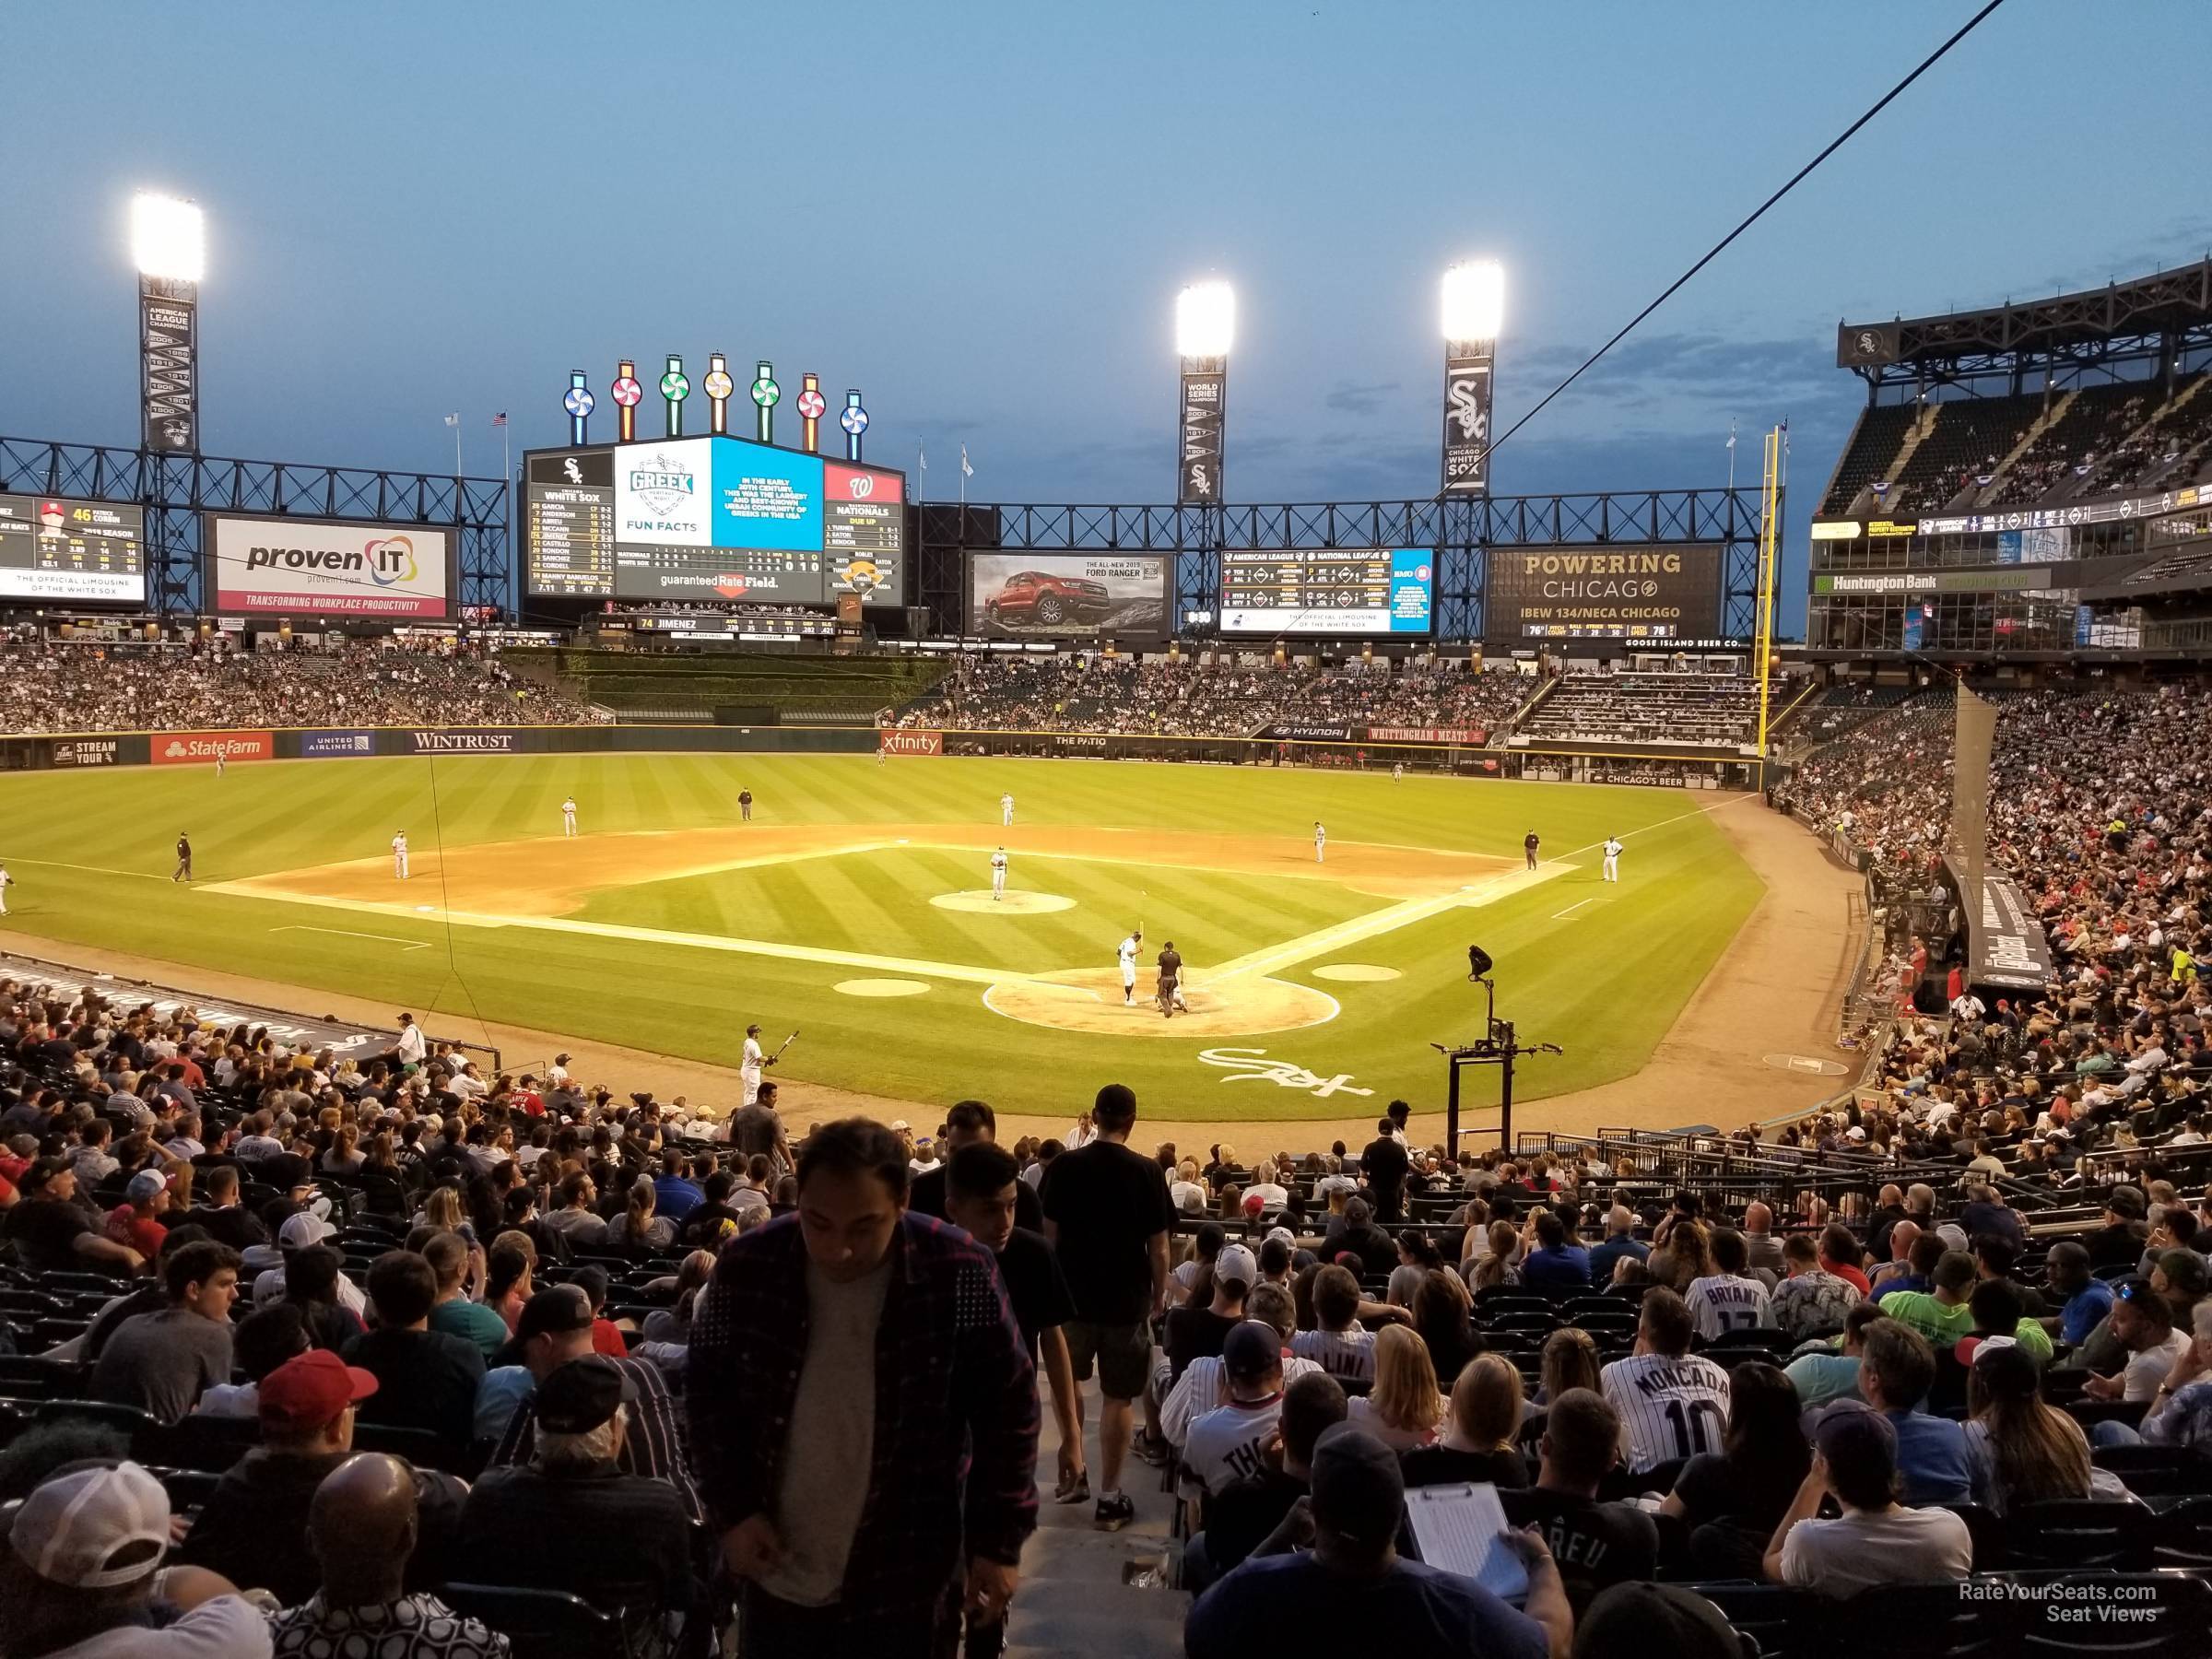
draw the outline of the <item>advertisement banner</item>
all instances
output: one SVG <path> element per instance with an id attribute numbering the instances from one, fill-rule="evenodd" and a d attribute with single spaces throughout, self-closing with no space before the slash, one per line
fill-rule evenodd
<path id="1" fill-rule="evenodd" d="M 1269 739 L 1297 741 L 1347 742 L 1353 739 L 1353 728 L 1347 724 L 1322 724 L 1289 721 L 1271 722 L 1264 730 L 1263 736 Z"/>
<path id="2" fill-rule="evenodd" d="M 976 554 L 970 561 L 966 633 L 976 636 L 1078 639 L 1160 640 L 1170 632 L 1168 618 L 1172 559 L 1163 555 L 1041 555 L 1034 553 Z"/>
<path id="3" fill-rule="evenodd" d="M 407 734 L 412 751 L 418 754 L 517 753 L 516 732 L 511 730 L 481 728 L 451 728 L 433 730 L 412 730 Z"/>
<path id="4" fill-rule="evenodd" d="M 1487 350 L 1480 355 L 1451 358 L 1447 359 L 1442 453 L 1442 488 L 1450 494 L 1487 494 L 1490 429 L 1493 356 Z"/>
<path id="5" fill-rule="evenodd" d="M 1448 727 L 1371 726 L 1366 734 L 1371 741 L 1388 743 L 1407 743 L 1480 746 L 1487 742 L 1487 732 L 1479 728 Z"/>
<path id="6" fill-rule="evenodd" d="M 120 740 L 115 738 L 76 738 L 55 740 L 51 747 L 50 759 L 52 766 L 78 768 L 112 766 L 122 763 Z"/>
<path id="7" fill-rule="evenodd" d="M 879 749 L 885 755 L 941 756 L 945 753 L 945 738 L 943 731 L 903 730 L 885 728 L 879 734 Z"/>
<path id="8" fill-rule="evenodd" d="M 142 444 L 149 452 L 194 454 L 199 449 L 196 347 L 196 283 L 141 276 Z"/>
<path id="9" fill-rule="evenodd" d="M 303 759 L 332 758 L 357 758 L 370 756 L 374 752 L 374 732 L 365 729 L 304 731 L 300 735 L 300 757 Z"/>
<path id="10" fill-rule="evenodd" d="M 1987 875 L 1983 885 L 1983 900 L 1977 914 L 1970 916 L 1971 984 L 2014 990 L 2041 990 L 2053 978 L 2053 959 L 2045 931 L 2027 896 L 2008 878 Z"/>
<path id="11" fill-rule="evenodd" d="M 0 493 L 0 597 L 53 601 L 116 601 L 144 606 L 147 592 L 144 547 L 144 508 L 132 504 L 65 498 Z"/>
<path id="12" fill-rule="evenodd" d="M 1210 505 L 1222 501 L 1223 423 L 1226 385 L 1226 371 L 1184 371 L 1181 380 L 1181 413 L 1177 500 L 1180 504 Z"/>
<path id="13" fill-rule="evenodd" d="M 213 764 L 218 758 L 227 762 L 268 760 L 275 758 L 275 739 L 269 731 L 202 731 L 156 734 L 152 735 L 150 759 L 154 765 Z"/>
<path id="14" fill-rule="evenodd" d="M 710 437 L 690 440 L 626 445 L 618 450 L 615 482 L 616 539 L 620 542 L 688 547 L 713 546 L 713 441 Z"/>
<path id="15" fill-rule="evenodd" d="M 437 527 L 381 523 L 237 515 L 211 512 L 203 517 L 205 590 L 218 612 L 250 615 L 363 617 L 449 619 L 453 613 L 456 539 L 453 531 Z"/>
<path id="16" fill-rule="evenodd" d="M 1485 636 L 1499 644 L 1556 641 L 1606 641 L 1664 643 L 1719 633 L 1723 559 L 1717 544 L 1676 546 L 1572 546 L 1489 550 L 1485 588 Z"/>

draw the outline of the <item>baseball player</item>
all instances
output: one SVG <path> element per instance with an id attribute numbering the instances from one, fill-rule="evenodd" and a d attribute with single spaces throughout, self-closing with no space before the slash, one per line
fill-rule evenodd
<path id="1" fill-rule="evenodd" d="M 8 913 L 6 899 L 6 888 L 14 883 L 4 864 L 0 864 L 0 915 L 5 915 Z"/>
<path id="2" fill-rule="evenodd" d="M 738 799 L 741 815 L 741 821 L 747 822 L 751 820 L 754 797 L 748 787 L 741 790 Z"/>
<path id="3" fill-rule="evenodd" d="M 1325 862 L 1325 846 L 1326 833 L 1324 825 L 1317 819 L 1313 826 L 1313 841 L 1316 863 L 1320 864 Z"/>
<path id="4" fill-rule="evenodd" d="M 172 875 L 172 881 L 190 881 L 193 877 L 193 858 L 191 846 L 187 836 L 181 832 L 176 844 L 178 863 L 176 870 Z"/>
<path id="5" fill-rule="evenodd" d="M 1404 769 L 1403 761 L 1394 762 L 1392 770 L 1392 777 L 1394 783 L 1403 782 Z"/>
<path id="6" fill-rule="evenodd" d="M 750 1106 L 756 1103 L 761 1084 L 763 1069 L 775 1064 L 775 1057 L 766 1053 L 759 1041 L 760 1028 L 757 1022 L 747 1026 L 741 1056 L 740 1076 L 743 1088 L 743 1105 Z"/>
<path id="7" fill-rule="evenodd" d="M 1117 947 L 1117 955 L 1125 1005 L 1133 1005 L 1136 969 L 1136 958 L 1142 936 L 1140 928 L 1124 938 Z"/>
<path id="8" fill-rule="evenodd" d="M 1602 844 L 1603 863 L 1603 879 L 1607 882 L 1618 882 L 1618 862 L 1623 844 L 1616 836 L 1609 835 Z"/>
<path id="9" fill-rule="evenodd" d="M 1010 793 L 1002 794 L 1000 804 L 1002 818 L 1002 827 L 1011 827 L 1014 820 L 1014 798 Z"/>
<path id="10" fill-rule="evenodd" d="M 227 759 L 224 753 L 218 751 L 216 758 L 215 764 L 216 774 L 219 780 L 225 773 L 227 766 Z"/>
<path id="11" fill-rule="evenodd" d="M 1624 1464 L 1633 1475 L 1665 1462 L 1721 1449 L 1730 1405 L 1730 1379 L 1726 1371 L 1710 1359 L 1688 1352 L 1693 1329 L 1692 1314 L 1681 1298 L 1664 1288 L 1647 1295 L 1641 1312 L 1637 1339 L 1631 1356 L 1606 1366 L 1600 1374 L 1603 1395 L 1620 1416 L 1626 1445 Z"/>
<path id="12" fill-rule="evenodd" d="M 991 861 L 991 874 L 993 896 L 994 900 L 1003 900 L 1009 860 L 1003 845 L 994 852 Z"/>
<path id="13" fill-rule="evenodd" d="M 1181 984 L 1182 960 L 1171 939 L 1166 942 L 1157 960 L 1158 975 L 1157 997 L 1164 1018 L 1171 1018 L 1178 1007 L 1187 1014 L 1189 1010 L 1182 997 Z"/>
<path id="14" fill-rule="evenodd" d="M 572 838 L 577 835 L 576 805 L 571 795 L 564 798 L 561 806 L 564 837 Z"/>
<path id="15" fill-rule="evenodd" d="M 1532 830 L 1524 837 L 1524 844 L 1526 868 L 1531 871 L 1536 870 L 1538 864 L 1538 853 L 1540 839 L 1537 833 Z"/>
<path id="16" fill-rule="evenodd" d="M 401 881 L 408 880 L 408 843 L 406 832 L 403 830 L 395 833 L 391 842 L 395 879 Z"/>

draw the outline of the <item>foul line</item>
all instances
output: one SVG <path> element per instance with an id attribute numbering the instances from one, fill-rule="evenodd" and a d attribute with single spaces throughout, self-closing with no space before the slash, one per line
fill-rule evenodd
<path id="1" fill-rule="evenodd" d="M 1550 919 L 1564 919 L 1571 916 L 1573 912 L 1592 903 L 1598 902 L 1606 895 L 1594 895 L 1576 902 L 1559 912 L 1554 912 Z"/>
<path id="2" fill-rule="evenodd" d="M 18 865 L 65 869 L 84 873 L 156 880 L 169 880 L 155 872 L 116 869 L 100 866 L 90 866 L 67 862 L 25 857 L 17 857 L 9 861 Z"/>
<path id="3" fill-rule="evenodd" d="M 305 924 L 284 924 L 267 929 L 271 933 L 292 931 L 312 932 L 392 943 L 401 946 L 403 949 L 411 950 L 429 949 L 430 946 L 426 942 L 408 940 L 401 936 L 339 929 L 327 928 Z"/>

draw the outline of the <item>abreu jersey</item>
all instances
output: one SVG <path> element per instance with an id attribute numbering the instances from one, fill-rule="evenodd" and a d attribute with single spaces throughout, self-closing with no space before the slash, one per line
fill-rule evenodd
<path id="1" fill-rule="evenodd" d="M 1602 1393 L 1623 1420 L 1624 1460 L 1630 1473 L 1640 1473 L 1671 1460 L 1722 1451 L 1730 1402 L 1729 1374 L 1717 1363 L 1700 1355 L 1631 1357 L 1606 1365 L 1601 1373 Z"/>

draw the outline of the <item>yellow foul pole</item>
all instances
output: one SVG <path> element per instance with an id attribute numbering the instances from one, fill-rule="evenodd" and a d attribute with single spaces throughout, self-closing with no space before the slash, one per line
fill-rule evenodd
<path id="1" fill-rule="evenodd" d="M 1769 743 L 1770 703 L 1772 668 L 1773 600 L 1778 571 L 1781 522 L 1781 465 L 1782 434 L 1779 427 L 1766 434 L 1763 450 L 1755 665 L 1759 681 L 1758 751 L 1762 789 L 1764 785 Z"/>

